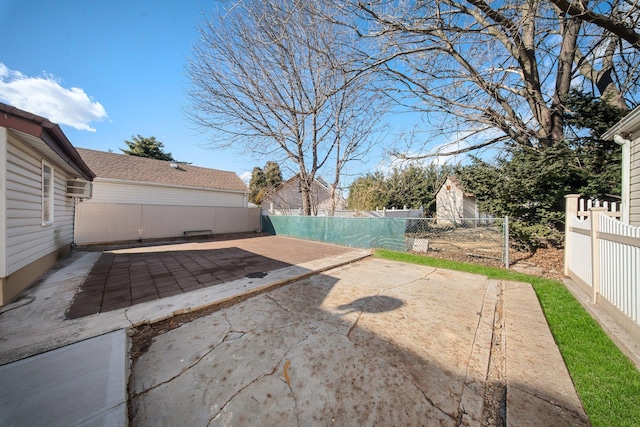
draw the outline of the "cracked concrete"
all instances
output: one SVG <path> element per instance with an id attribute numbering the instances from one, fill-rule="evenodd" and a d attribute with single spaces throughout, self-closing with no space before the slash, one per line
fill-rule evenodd
<path id="1" fill-rule="evenodd" d="M 134 305 L 129 307 L 75 319 L 66 319 L 65 314 L 76 292 L 100 256 L 99 252 L 77 252 L 57 265 L 38 282 L 21 294 L 27 303 L 2 313 L 0 319 L 0 365 L 8 363 L 83 340 L 121 329 L 170 318 L 178 314 L 207 307 L 243 295 L 262 291 L 274 286 L 314 274 L 322 270 L 369 256 L 370 252 L 363 250 L 353 250 L 342 254 L 313 260 L 272 271 L 264 278 L 245 278 L 190 292 Z M 260 245 L 259 239 L 243 239 L 229 242 L 231 246 L 254 248 Z M 315 243 L 294 241 L 298 246 L 305 246 L 307 251 L 313 249 Z M 291 239 L 280 243 L 288 243 Z"/>
<path id="2" fill-rule="evenodd" d="M 368 259 L 307 278 L 252 298 L 155 337 L 148 351 L 133 366 L 131 379 L 134 389 L 130 402 L 132 425 L 203 425 L 212 426 L 245 425 L 311 426 L 320 425 L 481 425 L 497 301 L 501 283 L 479 276 L 376 259 Z M 510 414 L 509 425 L 522 425 L 523 420 L 540 420 L 539 405 L 531 396 L 548 396 L 567 392 L 568 399 L 554 400 L 555 406 L 572 415 L 559 420 L 586 421 L 574 390 L 563 388 L 571 382 L 560 359 L 544 365 L 551 376 L 556 376 L 560 365 L 561 378 L 550 383 L 562 387 L 561 391 L 548 389 L 548 383 L 532 382 L 521 373 L 535 370 L 536 360 L 526 359 L 513 365 L 509 396 L 515 409 Z M 510 330 L 511 345 L 524 353 L 532 346 L 519 338 L 530 326 L 522 324 Z M 515 302 L 508 298 L 509 317 L 521 316 L 512 311 L 517 303 L 521 308 L 537 302 L 534 294 L 524 294 Z M 542 313 L 534 312 L 533 319 L 523 316 L 526 321 L 545 322 Z M 542 345 L 556 347 L 541 330 Z M 521 396 L 529 383 L 529 394 Z"/>
<path id="3" fill-rule="evenodd" d="M 494 367 L 506 379 L 507 425 L 589 425 L 532 289 L 529 284 L 496 282 L 480 276 L 369 258 L 367 251 L 352 251 L 342 255 L 319 259 L 270 272 L 267 277 L 246 279 L 80 319 L 64 320 L 64 311 L 99 254 L 76 253 L 28 291 L 24 300 L 0 314 L 0 364 L 10 373 L 12 361 L 107 332 L 164 319 L 244 295 L 256 295 L 202 317 L 156 337 L 146 353 L 134 364 L 129 382 L 130 425 L 295 425 L 491 425 L 483 414 L 489 409 L 500 410 L 500 402 L 488 402 L 487 374 L 492 354 L 503 357 L 503 364 Z M 45 390 L 52 390 L 50 382 L 35 380 Z M 122 417 L 111 425 L 128 425 L 123 410 Z M 4 400 L 19 409 L 23 402 Z M 12 408 L 0 412 L 11 415 Z"/>

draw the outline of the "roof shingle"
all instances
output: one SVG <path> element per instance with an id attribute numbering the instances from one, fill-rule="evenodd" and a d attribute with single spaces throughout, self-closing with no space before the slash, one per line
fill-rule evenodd
<path id="1" fill-rule="evenodd" d="M 237 174 L 233 172 L 206 168 L 179 163 L 177 168 L 171 167 L 171 162 L 135 156 L 78 148 L 76 148 L 84 161 L 96 175 L 98 178 L 172 185 L 231 191 L 247 192 L 247 187 Z"/>

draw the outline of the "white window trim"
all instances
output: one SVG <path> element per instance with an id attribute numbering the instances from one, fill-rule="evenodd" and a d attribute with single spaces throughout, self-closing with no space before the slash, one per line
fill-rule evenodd
<path id="1" fill-rule="evenodd" d="M 44 160 L 42 160 L 41 175 L 41 210 L 42 226 L 50 226 L 54 224 L 54 207 L 55 203 L 54 196 L 55 178 L 54 173 L 54 169 L 51 164 Z M 49 168 L 50 172 L 50 178 L 49 189 L 48 194 L 45 194 L 44 181 L 44 172 L 45 167 Z M 45 200 L 48 199 L 49 203 L 49 217 L 46 221 L 44 216 L 45 212 Z"/>

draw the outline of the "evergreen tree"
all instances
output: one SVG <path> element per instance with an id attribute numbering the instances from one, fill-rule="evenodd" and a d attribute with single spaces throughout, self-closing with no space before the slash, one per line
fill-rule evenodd
<path id="1" fill-rule="evenodd" d="M 156 140 L 155 136 L 148 137 L 144 137 L 139 134 L 136 136 L 132 136 L 132 141 L 126 140 L 125 142 L 129 149 L 120 149 L 124 154 L 155 159 L 175 162 L 176 160 L 172 157 L 171 153 L 164 152 L 164 144 L 160 141 Z"/>
<path id="2" fill-rule="evenodd" d="M 282 174 L 278 163 L 273 161 L 267 161 L 264 168 L 256 167 L 253 169 L 249 187 L 250 192 L 249 197 L 249 201 L 259 205 L 267 194 L 283 182 Z"/>
<path id="3" fill-rule="evenodd" d="M 267 161 L 264 167 L 264 172 L 266 180 L 266 186 L 270 189 L 274 189 L 283 182 L 282 174 L 278 163 L 271 161 Z"/>
<path id="4" fill-rule="evenodd" d="M 389 201 L 388 190 L 386 186 L 384 175 L 379 171 L 374 174 L 370 174 L 360 177 L 353 181 L 349 188 L 349 194 L 347 200 L 347 208 L 354 210 L 374 210 L 378 208 L 382 209 L 388 205 Z"/>
<path id="5" fill-rule="evenodd" d="M 355 179 L 349 189 L 349 195 L 347 202 L 349 209 L 372 210 L 378 208 L 394 208 L 401 209 L 405 207 L 416 209 L 423 207 L 427 215 L 435 213 L 435 195 L 443 182 L 452 171 L 452 167 L 430 165 L 425 167 L 418 164 L 411 164 L 403 169 L 395 168 L 387 178 L 380 172 Z"/>
<path id="6" fill-rule="evenodd" d="M 546 147 L 526 147 L 515 145 L 509 148 L 505 155 L 490 164 L 475 157 L 470 165 L 459 169 L 456 173 L 466 187 L 475 194 L 480 210 L 498 217 L 507 216 L 511 218 L 511 232 L 517 241 L 531 250 L 549 245 L 560 246 L 563 241 L 565 195 L 575 193 L 588 197 L 595 197 L 605 200 L 619 199 L 621 182 L 621 149 L 617 144 L 599 139 L 600 135 L 614 124 L 624 115 L 624 111 L 601 100 L 573 91 L 564 101 L 568 109 L 566 121 L 569 127 L 566 133 L 571 139 Z"/>
<path id="7" fill-rule="evenodd" d="M 574 90 L 570 92 L 565 101 L 568 111 L 565 120 L 569 129 L 567 133 L 571 135 L 568 144 L 577 158 L 576 167 L 580 168 L 584 177 L 584 181 L 577 192 L 587 197 L 605 200 L 618 199 L 621 192 L 621 167 L 622 149 L 617 143 L 600 139 L 600 135 L 606 132 L 611 126 L 619 121 L 628 112 L 610 103 Z"/>
<path id="8" fill-rule="evenodd" d="M 253 167 L 252 175 L 250 180 L 249 189 L 249 201 L 257 205 L 261 203 L 264 193 L 262 190 L 267 186 L 267 179 L 265 174 L 261 167 Z"/>

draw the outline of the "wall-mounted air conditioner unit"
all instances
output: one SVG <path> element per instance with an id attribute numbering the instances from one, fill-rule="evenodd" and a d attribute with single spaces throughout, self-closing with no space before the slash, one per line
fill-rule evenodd
<path id="1" fill-rule="evenodd" d="M 91 198 L 92 194 L 92 183 L 88 181 L 78 180 L 68 180 L 66 187 L 66 196 L 68 197 L 87 198 Z"/>

